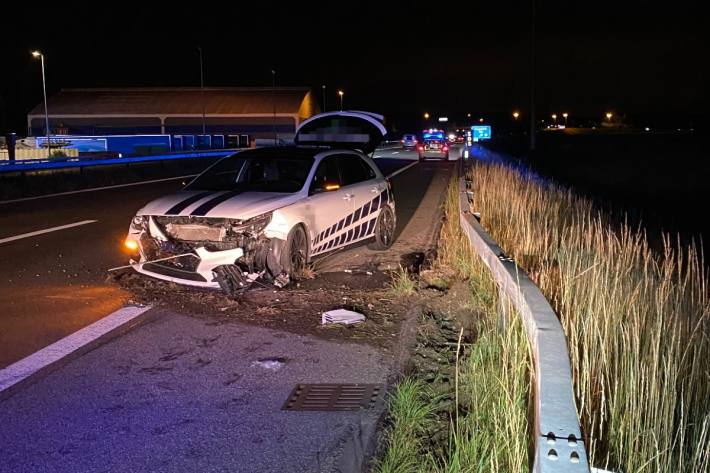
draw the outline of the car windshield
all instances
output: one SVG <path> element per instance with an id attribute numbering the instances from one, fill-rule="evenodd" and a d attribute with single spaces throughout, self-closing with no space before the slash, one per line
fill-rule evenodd
<path id="1" fill-rule="evenodd" d="M 207 170 L 185 188 L 189 190 L 231 191 L 245 191 L 291 193 L 300 191 L 304 186 L 313 162 L 313 158 L 308 156 L 291 156 L 275 152 L 273 155 L 260 154 L 251 156 L 245 152 L 226 157 Z"/>

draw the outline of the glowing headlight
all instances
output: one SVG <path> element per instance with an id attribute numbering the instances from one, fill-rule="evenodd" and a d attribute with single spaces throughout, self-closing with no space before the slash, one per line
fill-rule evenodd
<path id="1" fill-rule="evenodd" d="M 244 221 L 237 225 L 233 227 L 233 231 L 240 233 L 244 233 L 257 234 L 263 231 L 267 225 L 271 222 L 272 214 L 270 211 L 269 213 L 263 214 Z"/>

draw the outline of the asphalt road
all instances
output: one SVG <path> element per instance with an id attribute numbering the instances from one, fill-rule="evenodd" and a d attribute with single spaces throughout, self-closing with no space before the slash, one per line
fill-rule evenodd
<path id="1" fill-rule="evenodd" d="M 165 182 L 117 187 L 110 189 L 10 203 L 0 203 L 0 309 L 0 369 L 119 309 L 127 302 L 130 294 L 105 282 L 108 269 L 126 264 L 127 258 L 120 249 L 129 223 L 136 210 L 152 199 L 180 188 L 180 179 Z M 416 159 L 416 154 L 398 149 L 376 151 L 376 161 L 386 175 Z M 92 220 L 82 225 L 9 241 L 4 240 L 29 233 Z M 411 185 L 405 173 L 394 179 L 395 188 L 405 189 Z M 414 197 L 403 191 L 397 203 L 403 210 Z"/>
<path id="2" fill-rule="evenodd" d="M 0 402 L 0 455 L 2 467 L 14 472 L 93 472 L 97 471 L 166 472 L 192 471 L 285 472 L 336 472 L 355 457 L 349 449 L 365 447 L 385 406 L 351 412 L 289 412 L 281 409 L 291 390 L 298 383 L 388 383 L 397 367 L 398 333 L 392 333 L 392 345 L 377 348 L 359 343 L 323 340 L 317 337 L 233 322 L 224 324 L 163 309 L 151 309 L 149 322 L 83 355 Z M 27 291 L 24 299 L 36 309 L 24 311 L 41 328 L 54 321 L 61 330 L 70 331 L 52 307 L 60 307 L 67 317 L 73 316 L 73 307 L 85 305 L 91 317 L 101 317 L 109 308 L 98 308 L 105 295 L 86 296 L 86 305 L 72 296 L 84 285 L 109 290 L 102 282 L 105 268 L 124 262 L 116 250 L 132 212 L 154 195 L 178 186 L 174 182 L 157 189 L 142 189 L 140 197 L 128 195 L 125 189 L 109 192 L 107 196 L 83 194 L 77 201 L 60 199 L 62 211 L 50 212 L 36 201 L 23 211 L 33 211 L 45 226 L 96 218 L 99 222 L 0 245 L 0 257 L 28 264 L 27 270 L 2 271 L 13 287 Z M 334 271 L 355 265 L 375 266 L 395 262 L 406 252 L 426 252 L 434 244 L 435 228 L 453 164 L 429 162 L 416 165 L 393 178 L 397 205 L 397 238 L 390 252 L 373 252 L 364 245 L 335 254 L 328 262 Z M 55 273 L 38 273 L 47 260 L 88 270 L 65 279 Z M 48 298 L 38 291 L 31 297 L 35 277 L 54 282 L 63 298 Z M 14 309 L 2 314 L 1 326 L 9 326 L 23 314 Z M 414 158 L 413 153 L 397 152 L 401 165 Z M 19 336 L 38 330 L 28 321 Z M 29 224 L 22 232 L 45 227 Z M 117 305 L 128 295 L 116 294 Z M 3 305 L 13 297 L 3 293 Z M 380 160 L 383 167 L 398 164 Z M 107 246 L 90 250 L 81 246 Z"/>

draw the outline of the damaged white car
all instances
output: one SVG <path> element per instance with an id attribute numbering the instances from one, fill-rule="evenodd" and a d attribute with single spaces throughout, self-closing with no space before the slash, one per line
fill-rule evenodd
<path id="1" fill-rule="evenodd" d="M 295 136 L 296 146 L 253 149 L 227 156 L 210 167 L 177 193 L 154 200 L 139 210 L 131 223 L 125 246 L 134 255 L 130 265 L 138 272 L 160 279 L 198 287 L 219 288 L 231 293 L 247 288 L 257 279 L 268 280 L 281 287 L 300 277 L 313 257 L 371 238 L 376 248 L 386 250 L 393 242 L 396 224 L 394 195 L 390 184 L 367 154 L 373 152 L 386 132 L 381 116 L 364 112 L 333 112 L 315 116 L 303 122 Z"/>

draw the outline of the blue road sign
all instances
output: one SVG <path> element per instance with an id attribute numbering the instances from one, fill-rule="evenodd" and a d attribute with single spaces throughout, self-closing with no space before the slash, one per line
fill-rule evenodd
<path id="1" fill-rule="evenodd" d="M 479 126 L 471 126 L 473 139 L 475 141 L 490 139 L 492 136 L 491 127 L 486 125 Z"/>

